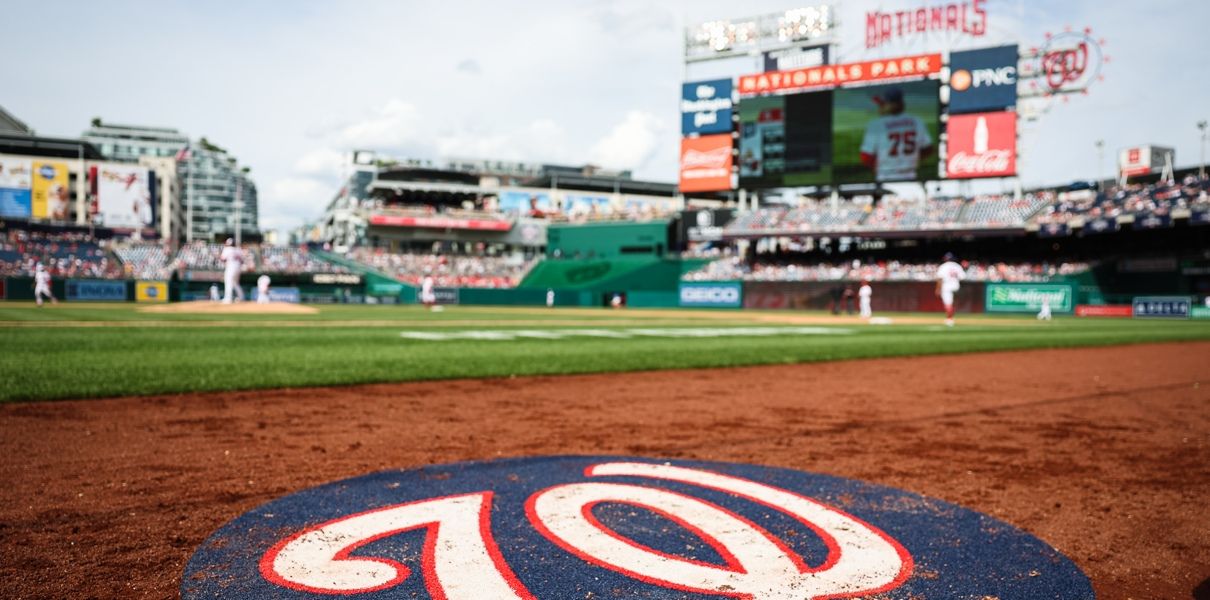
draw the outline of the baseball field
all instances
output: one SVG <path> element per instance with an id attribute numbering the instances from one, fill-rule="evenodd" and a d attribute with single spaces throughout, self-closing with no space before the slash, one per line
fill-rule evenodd
<path id="1" fill-rule="evenodd" d="M 277 497 L 331 481 L 381 470 L 463 461 L 552 454 L 615 454 L 757 463 L 859 479 L 941 499 L 996 517 L 1037 536 L 1071 558 L 1090 577 L 1099 598 L 1204 598 L 1210 590 L 1210 524 L 1204 504 L 1210 493 L 1210 387 L 1210 321 L 1187 321 L 967 316 L 949 329 L 934 315 L 888 314 L 872 325 L 854 317 L 805 312 L 447 307 L 439 313 L 408 306 L 239 307 L 229 310 L 180 303 L 152 310 L 128 304 L 35 306 L 29 303 L 0 303 L 0 453 L 0 547 L 6 598 L 165 598 L 179 595 L 185 562 L 209 534 L 240 514 Z"/>

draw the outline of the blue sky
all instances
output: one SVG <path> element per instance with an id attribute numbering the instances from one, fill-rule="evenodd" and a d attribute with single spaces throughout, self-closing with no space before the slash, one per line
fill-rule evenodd
<path id="1" fill-rule="evenodd" d="M 53 1 L 7 3 L 5 20 L 10 24 L 0 42 L 6 60 L 0 68 L 0 104 L 44 135 L 79 135 L 94 115 L 115 122 L 177 127 L 194 138 L 204 136 L 229 149 L 251 168 L 262 198 L 262 227 L 288 227 L 317 216 L 339 186 L 340 153 L 356 147 L 421 158 L 481 157 L 630 168 L 643 178 L 674 181 L 678 151 L 681 33 L 685 23 L 783 10 L 799 4 L 758 0 L 742 3 L 716 1 L 484 2 L 259 1 L 249 2 L 126 1 L 74 2 Z M 1112 59 L 1088 95 L 1054 103 L 1037 121 L 1022 128 L 1020 168 L 1025 185 L 1058 183 L 1099 174 L 1093 142 L 1103 138 L 1107 151 L 1103 172 L 1110 170 L 1118 148 L 1145 143 L 1175 146 L 1179 165 L 1198 162 L 1197 120 L 1210 118 L 1210 68 L 1202 51 L 1210 2 L 1162 0 L 1149 2 L 988 0 L 989 32 L 983 39 L 932 39 L 972 48 L 1016 41 L 1040 45 L 1044 33 L 1091 27 Z M 842 61 L 878 56 L 862 48 L 866 10 L 939 5 L 936 1 L 871 0 L 837 2 Z M 882 55 L 919 51 L 921 43 L 883 48 Z"/>

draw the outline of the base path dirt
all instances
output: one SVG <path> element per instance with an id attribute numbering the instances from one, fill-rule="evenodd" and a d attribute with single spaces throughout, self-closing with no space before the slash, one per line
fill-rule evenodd
<path id="1" fill-rule="evenodd" d="M 200 542 L 221 525 L 259 504 L 310 486 L 379 470 L 507 456 L 577 453 L 678 457 L 774 465 L 871 481 L 943 499 L 995 516 L 1035 534 L 1072 558 L 1091 578 L 1101 599 L 1192 598 L 1210 590 L 1210 522 L 1206 507 L 1210 492 L 1210 342 L 909 358 L 719 370 L 480 380 L 0 405 L 0 572 L 6 598 L 176 598 L 185 562 Z"/>

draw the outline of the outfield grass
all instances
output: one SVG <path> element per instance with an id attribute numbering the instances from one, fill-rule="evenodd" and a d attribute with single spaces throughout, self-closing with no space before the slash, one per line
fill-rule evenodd
<path id="1" fill-rule="evenodd" d="M 39 309 L 28 303 L 0 303 L 0 401 L 33 400 L 344 384 L 450 378 L 603 372 L 671 368 L 717 367 L 960 352 L 1210 339 L 1210 321 L 1146 321 L 1061 318 L 1049 324 L 1009 317 L 970 319 L 951 330 L 932 325 L 843 325 L 844 335 L 805 335 L 762 337 L 520 340 L 510 341 L 429 341 L 402 339 L 401 331 L 435 331 L 578 328 L 752 326 L 751 319 L 789 313 L 736 312 L 712 315 L 675 311 L 550 310 L 454 307 L 438 314 L 403 306 L 331 306 L 313 315 L 203 315 L 139 313 L 132 305 L 83 306 L 69 305 Z"/>

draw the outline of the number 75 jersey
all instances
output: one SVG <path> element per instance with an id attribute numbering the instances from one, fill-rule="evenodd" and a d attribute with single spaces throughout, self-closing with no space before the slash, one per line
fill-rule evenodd
<path id="1" fill-rule="evenodd" d="M 879 117 L 867 124 L 860 149 L 860 153 L 876 157 L 875 169 L 876 181 L 915 180 L 922 150 L 933 146 L 933 141 L 924 122 L 920 118 L 910 115 L 903 114 Z"/>

